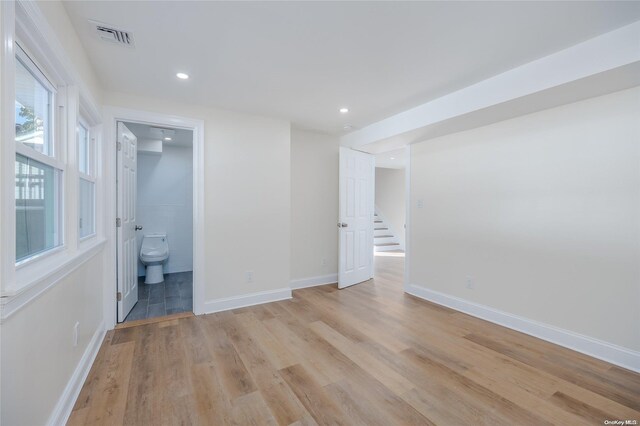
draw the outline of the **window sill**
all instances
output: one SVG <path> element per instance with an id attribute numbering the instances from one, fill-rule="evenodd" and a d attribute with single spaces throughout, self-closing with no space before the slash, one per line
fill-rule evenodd
<path id="1" fill-rule="evenodd" d="M 79 243 L 79 247 L 83 247 L 87 245 L 88 245 L 90 240 L 96 239 L 97 235 L 97 234 L 94 230 L 94 232 L 86 236 L 82 237 L 80 237 L 78 241 Z"/>
<path id="2" fill-rule="evenodd" d="M 59 263 L 61 262 L 55 262 L 55 260 L 66 255 L 67 248 L 65 244 L 55 247 L 51 248 L 31 256 L 19 261 L 15 264 L 16 271 L 20 271 L 22 269 L 27 270 L 33 265 L 39 262 L 45 263 L 49 263 L 52 261 L 49 259 L 54 259 L 55 264 Z M 20 275 L 21 271 L 16 273 Z M 21 287 L 18 283 L 17 287 Z M 4 297 L 4 291 L 3 294 Z"/>
<path id="3" fill-rule="evenodd" d="M 102 239 L 94 244 L 85 248 L 71 256 L 65 250 L 58 253 L 60 256 L 52 256 L 48 262 L 36 265 L 28 271 L 28 275 L 21 273 L 26 271 L 18 271 L 17 282 L 13 288 L 3 289 L 0 299 L 0 319 L 3 321 L 22 308 L 43 294 L 80 266 L 97 254 L 102 250 L 107 240 Z M 55 260 L 55 265 L 50 264 Z"/>

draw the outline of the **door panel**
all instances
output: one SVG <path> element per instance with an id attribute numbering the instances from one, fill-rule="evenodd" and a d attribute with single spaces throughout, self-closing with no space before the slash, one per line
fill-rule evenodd
<path id="1" fill-rule="evenodd" d="M 375 173 L 375 160 L 373 155 L 346 148 L 340 148 L 339 189 L 339 231 L 340 235 L 339 256 L 339 288 L 344 288 L 370 279 L 373 275 L 373 225 Z"/>
<path id="2" fill-rule="evenodd" d="M 120 225 L 117 229 L 118 275 L 118 291 L 121 295 L 118 305 L 118 322 L 122 322 L 126 317 L 138 300 L 137 258 L 138 254 L 135 231 L 136 221 L 137 139 L 124 124 L 119 122 L 117 129 L 119 149 L 117 155 L 117 216 L 120 220 Z"/>

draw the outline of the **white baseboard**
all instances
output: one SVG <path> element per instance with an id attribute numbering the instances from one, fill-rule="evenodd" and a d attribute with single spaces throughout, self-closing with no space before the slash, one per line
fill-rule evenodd
<path id="1" fill-rule="evenodd" d="M 203 314 L 213 313 L 250 306 L 266 303 L 284 300 L 291 299 L 291 289 L 287 287 L 274 290 L 252 293 L 233 297 L 210 300 L 204 303 L 204 307 Z"/>
<path id="2" fill-rule="evenodd" d="M 164 272 L 165 274 L 169 274 L 185 272 L 191 272 L 193 269 L 192 265 L 176 265 L 169 268 L 167 268 Z"/>
<path id="3" fill-rule="evenodd" d="M 326 275 L 292 280 L 290 281 L 290 285 L 291 289 L 299 289 L 311 287 L 328 284 L 337 283 L 338 279 L 338 274 L 336 273 Z"/>
<path id="4" fill-rule="evenodd" d="M 100 323 L 96 331 L 93 335 L 87 346 L 84 353 L 65 388 L 48 420 L 47 425 L 53 426 L 66 424 L 84 383 L 88 375 L 102 343 L 106 332 L 104 324 Z"/>
<path id="5" fill-rule="evenodd" d="M 409 294 L 503 326 L 582 353 L 628 369 L 640 373 L 640 352 L 635 351 L 610 343 L 526 318 L 501 311 L 496 309 L 422 287 L 411 283 L 405 290 Z"/>

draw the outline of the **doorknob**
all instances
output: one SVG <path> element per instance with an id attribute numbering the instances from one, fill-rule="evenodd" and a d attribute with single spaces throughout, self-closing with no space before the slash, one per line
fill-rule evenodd
<path id="1" fill-rule="evenodd" d="M 143 226 L 137 225 L 135 227 L 135 231 L 142 230 L 143 228 Z"/>
<path id="2" fill-rule="evenodd" d="M 343 222 L 339 223 L 338 222 L 337 226 L 343 228 L 348 227 L 348 224 L 346 223 L 341 223 Z"/>

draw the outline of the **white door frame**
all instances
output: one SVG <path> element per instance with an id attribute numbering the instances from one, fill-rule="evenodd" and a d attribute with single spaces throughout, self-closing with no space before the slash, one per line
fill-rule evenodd
<path id="1" fill-rule="evenodd" d="M 115 224 L 116 218 L 116 139 L 117 121 L 134 122 L 159 126 L 185 129 L 193 131 L 193 310 L 196 315 L 204 313 L 204 121 L 185 117 L 117 107 L 104 107 L 104 132 L 103 155 L 104 161 L 99 172 L 103 177 L 107 208 L 104 214 L 104 227 L 108 245 L 105 251 L 105 283 L 103 291 L 105 325 L 106 329 L 113 329 L 117 322 L 117 303 L 116 299 L 117 287 L 116 228 Z"/>
<path id="2" fill-rule="evenodd" d="M 410 238 L 411 214 L 411 144 L 405 146 L 404 154 L 405 158 L 405 222 L 404 237 L 405 245 L 404 249 L 405 253 L 404 270 L 404 279 L 403 283 L 404 293 L 408 292 L 409 287 L 411 283 L 409 271 L 410 271 L 410 253 L 411 249 Z"/>

